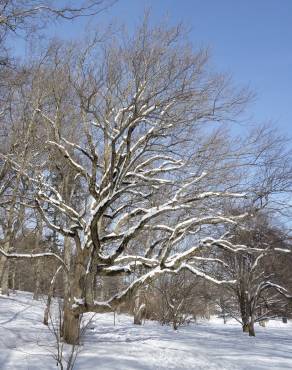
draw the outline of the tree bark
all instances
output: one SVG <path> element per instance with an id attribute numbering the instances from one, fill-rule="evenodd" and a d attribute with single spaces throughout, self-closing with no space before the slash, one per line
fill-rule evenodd
<path id="1" fill-rule="evenodd" d="M 241 294 L 237 295 L 239 296 L 240 304 L 240 310 L 242 322 L 242 328 L 243 332 L 248 333 L 249 331 L 249 317 L 248 313 L 249 309 L 248 308 L 248 304 L 245 292 L 244 291 L 239 293 Z"/>
<path id="2" fill-rule="evenodd" d="M 1 283 L 1 294 L 4 295 L 9 295 L 9 263 L 8 259 L 4 256 L 2 256 L 0 260 L 0 271 L 1 277 L 0 275 Z"/>
<path id="3" fill-rule="evenodd" d="M 42 266 L 42 262 L 43 261 L 39 260 L 36 262 L 35 273 L 35 283 L 33 299 L 37 300 L 39 299 L 40 289 L 40 285 Z M 36 216 L 37 224 L 37 230 L 35 238 L 35 249 L 34 247 L 35 252 L 41 251 L 40 244 L 41 239 L 42 235 L 42 222 L 39 216 L 39 215 Z"/>
<path id="4" fill-rule="evenodd" d="M 10 261 L 10 278 L 11 280 L 10 284 L 12 285 L 10 285 L 13 292 L 14 294 L 16 290 L 16 269 L 15 262 L 12 263 L 12 265 Z"/>
<path id="5" fill-rule="evenodd" d="M 64 308 L 63 327 L 63 331 L 62 333 L 64 341 L 69 344 L 74 345 L 79 344 L 80 334 L 80 315 L 73 314 L 71 309 L 68 307 L 68 303 L 66 303 Z"/>
<path id="6" fill-rule="evenodd" d="M 249 324 L 249 336 L 255 336 L 254 321 L 254 320 L 252 317 Z"/>
<path id="7" fill-rule="evenodd" d="M 249 331 L 249 323 L 248 322 L 244 322 L 242 326 L 243 332 L 248 333 Z"/>
<path id="8" fill-rule="evenodd" d="M 66 279 L 67 284 L 64 296 L 64 313 L 63 318 L 62 331 L 61 335 L 66 343 L 74 345 L 79 343 L 80 331 L 80 314 L 74 314 L 72 310 L 72 306 L 75 302 L 75 299 L 83 299 L 86 297 L 81 297 L 85 289 L 85 284 L 86 270 L 84 264 L 84 257 L 80 252 L 76 257 L 74 263 L 70 263 L 70 268 L 68 277 Z M 66 243 L 66 247 L 71 249 L 71 244 L 69 239 Z"/>
<path id="9" fill-rule="evenodd" d="M 135 297 L 134 314 L 134 324 L 137 325 L 142 325 L 142 320 L 145 308 L 145 304 L 142 304 L 141 301 L 141 292 L 138 290 Z"/>
<path id="10" fill-rule="evenodd" d="M 85 298 L 87 303 L 89 304 L 93 304 L 94 300 L 94 289 L 95 277 L 95 273 L 91 272 L 90 272 L 86 274 L 85 279 Z"/>
<path id="11" fill-rule="evenodd" d="M 35 281 L 35 285 L 33 297 L 34 300 L 38 300 L 39 299 L 40 289 L 40 282 L 41 270 L 42 262 L 43 261 L 39 260 L 36 262 L 37 266 L 36 264 L 35 276 L 36 280 Z"/>

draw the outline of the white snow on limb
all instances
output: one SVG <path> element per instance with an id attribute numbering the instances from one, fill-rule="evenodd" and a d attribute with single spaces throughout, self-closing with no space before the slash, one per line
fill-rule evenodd
<path id="1" fill-rule="evenodd" d="M 118 123 L 118 121 L 121 115 L 124 113 L 128 111 L 130 111 L 134 108 L 134 104 L 132 104 L 127 107 L 119 109 L 114 118 L 114 122 L 117 123 Z"/>
<path id="2" fill-rule="evenodd" d="M 59 200 L 47 195 L 47 194 L 41 191 L 39 191 L 37 195 L 38 199 L 41 199 L 49 203 L 63 213 L 64 213 L 75 222 L 82 227 L 86 226 L 85 225 L 85 221 L 83 219 L 76 210 L 71 207 L 62 200 Z"/>
<path id="3" fill-rule="evenodd" d="M 278 252 L 285 253 L 292 253 L 292 250 L 288 249 L 282 248 L 275 247 L 277 248 L 273 248 L 273 250 Z"/>
<path id="4" fill-rule="evenodd" d="M 76 309 L 82 305 L 84 305 L 84 299 L 82 298 L 77 298 L 75 296 L 73 300 L 74 302 L 71 306 L 72 309 Z"/>
<path id="5" fill-rule="evenodd" d="M 115 265 L 113 266 L 107 267 L 103 269 L 103 271 L 111 273 L 109 272 L 123 272 L 127 273 L 128 271 L 130 274 L 131 270 L 131 265 L 127 265 L 123 266 L 119 265 Z"/>
<path id="6" fill-rule="evenodd" d="M 60 265 L 55 272 L 52 279 L 51 280 L 50 285 L 53 285 L 54 284 L 59 273 L 64 267 L 63 265 Z"/>
<path id="7" fill-rule="evenodd" d="M 257 256 L 252 266 L 251 267 L 251 272 L 255 270 L 256 269 L 258 265 L 260 260 L 265 257 L 267 253 L 264 252 Z"/>
<path id="8" fill-rule="evenodd" d="M 126 177 L 137 177 L 138 179 L 143 181 L 147 183 L 165 184 L 170 184 L 173 182 L 170 180 L 160 178 L 148 177 L 142 173 L 130 172 L 129 171 L 126 175 Z M 162 172 L 161 170 L 160 172 Z"/>
<path id="9" fill-rule="evenodd" d="M 200 225 L 224 223 L 236 224 L 237 222 L 237 218 L 235 217 L 212 216 L 207 217 L 205 217 L 199 218 L 197 217 L 188 219 L 184 221 L 183 221 L 176 226 L 176 230 L 181 229 L 187 228 Z"/>
<path id="10" fill-rule="evenodd" d="M 283 248 L 270 248 L 272 247 L 268 246 L 265 248 L 250 247 L 247 245 L 243 244 L 239 244 L 233 243 L 229 240 L 220 238 L 218 239 L 207 237 L 209 238 L 206 238 L 202 239 L 201 244 L 205 246 L 217 246 L 235 253 L 239 252 L 256 253 L 260 253 L 257 260 L 255 262 L 255 267 L 252 269 L 255 269 L 257 265 L 259 260 L 265 255 L 271 253 L 275 252 L 274 251 L 282 253 L 291 253 L 291 250 Z"/>
<path id="11" fill-rule="evenodd" d="M 147 213 L 147 209 L 140 208 L 136 208 L 130 212 L 127 212 L 122 215 L 118 221 L 116 225 L 116 229 L 119 229 L 121 225 L 125 224 L 127 221 L 135 216 L 140 214 L 144 214 Z"/>
<path id="12" fill-rule="evenodd" d="M 115 263 L 122 263 L 139 262 L 144 263 L 144 264 L 156 266 L 158 262 L 158 260 L 151 258 L 147 258 L 142 256 L 126 255 L 128 256 L 124 256 L 118 257 L 115 261 Z"/>
<path id="13" fill-rule="evenodd" d="M 227 284 L 236 284 L 237 281 L 235 280 L 220 280 L 216 279 L 205 273 L 188 264 L 182 264 L 181 268 L 179 269 L 186 269 L 188 270 L 197 276 L 209 281 L 213 283 L 218 285 Z"/>
<path id="14" fill-rule="evenodd" d="M 8 161 L 13 167 L 15 171 L 19 173 L 23 176 L 30 182 L 34 184 L 38 187 L 40 188 L 44 188 L 50 191 L 51 191 L 61 202 L 62 198 L 59 192 L 53 187 L 49 184 L 45 182 L 44 178 L 40 175 L 35 178 L 33 178 L 24 170 L 22 165 L 13 160 L 9 157 L 1 153 L 0 152 L 0 157 Z"/>
<path id="15" fill-rule="evenodd" d="M 226 267 L 229 267 L 229 265 L 227 264 L 222 260 L 218 258 L 201 257 L 199 257 L 193 256 L 192 258 L 191 256 L 191 261 L 195 261 L 208 262 L 213 262 L 221 264 Z"/>
<path id="16" fill-rule="evenodd" d="M 80 305 L 84 304 L 84 299 L 82 298 L 78 298 L 74 297 L 73 299 L 75 304 Z"/>
<path id="17" fill-rule="evenodd" d="M 161 167 L 154 168 L 147 170 L 142 171 L 144 172 L 139 172 L 139 174 L 143 174 L 143 176 L 151 176 L 155 174 L 164 173 L 172 171 L 174 171 L 183 167 L 185 165 L 182 163 L 180 163 L 176 165 L 169 163 L 165 163 L 160 166 Z"/>
<path id="18" fill-rule="evenodd" d="M 198 245 L 197 245 L 190 248 L 186 251 L 175 255 L 170 257 L 165 263 L 165 266 L 169 268 L 173 267 L 178 266 L 181 261 L 183 261 L 188 260 L 188 259 L 193 257 L 195 253 L 199 250 L 200 246 Z"/>
<path id="19" fill-rule="evenodd" d="M 165 160 L 166 162 L 164 163 L 182 164 L 182 161 L 180 160 L 176 160 L 176 159 L 169 156 L 161 155 L 155 155 L 155 156 L 148 158 L 143 162 L 138 165 L 137 165 L 135 170 L 136 172 L 145 167 L 151 164 L 156 161 Z"/>
<path id="20" fill-rule="evenodd" d="M 67 268 L 62 258 L 56 254 L 51 252 L 35 253 L 8 253 L 1 249 L 0 250 L 0 254 L 1 254 L 7 258 L 10 259 L 38 259 L 52 257 L 56 259 L 63 264 L 61 265 L 64 266 L 67 271 Z"/>
<path id="21" fill-rule="evenodd" d="M 198 182 L 202 179 L 207 176 L 208 173 L 203 171 L 201 175 L 196 177 L 190 181 L 186 183 L 175 193 L 174 200 L 177 201 L 182 194 L 187 190 L 187 188 L 194 184 Z"/>
<path id="22" fill-rule="evenodd" d="M 107 301 L 94 301 L 94 305 L 98 307 L 108 308 L 111 309 L 111 307 Z"/>
<path id="23" fill-rule="evenodd" d="M 47 143 L 58 148 L 60 152 L 62 152 L 64 156 L 69 162 L 74 169 L 80 173 L 86 178 L 88 178 L 90 177 L 85 168 L 75 161 L 64 146 L 54 141 L 48 140 Z"/>
<path id="24" fill-rule="evenodd" d="M 210 246 L 208 247 L 214 246 L 221 247 L 219 248 L 225 249 L 232 252 L 239 252 L 243 251 L 250 252 L 250 251 L 255 252 L 260 252 L 264 251 L 262 249 L 254 248 L 249 248 L 248 246 L 241 244 L 233 244 L 230 240 L 222 239 L 217 239 L 208 237 L 201 240 L 202 247 L 203 246 Z"/>
<path id="25" fill-rule="evenodd" d="M 197 276 L 209 281 L 213 283 L 218 285 L 227 284 L 235 284 L 237 280 L 220 280 L 216 279 L 209 275 L 197 269 L 193 266 L 185 263 L 181 263 L 177 269 L 175 265 L 173 267 L 167 266 L 169 267 L 162 268 L 159 266 L 152 268 L 152 270 L 133 281 L 127 288 L 111 297 L 105 302 L 94 302 L 94 304 L 87 304 L 85 308 L 85 304 L 80 304 L 72 306 L 73 309 L 80 314 L 86 312 L 97 312 L 97 313 L 114 311 L 117 307 L 127 299 L 129 295 L 134 293 L 137 289 L 146 284 L 152 281 L 156 278 L 161 275 L 168 274 L 176 274 L 185 269 L 189 271 Z"/>
<path id="26" fill-rule="evenodd" d="M 220 196 L 224 197 L 241 198 L 245 198 L 247 197 L 247 193 L 241 193 L 222 191 L 223 192 L 218 192 L 208 191 L 210 192 L 205 192 L 198 195 L 197 197 L 198 199 L 202 199 L 213 196 L 220 197 Z"/>
<path id="27" fill-rule="evenodd" d="M 52 223 L 46 215 L 46 214 L 41 205 L 40 204 L 40 203 L 36 198 L 35 202 L 42 218 L 45 222 L 48 227 L 60 233 L 65 236 L 74 236 L 75 234 L 75 232 L 71 230 L 63 228 Z"/>
<path id="28" fill-rule="evenodd" d="M 174 228 L 171 227 L 167 225 L 159 224 L 156 224 L 152 225 L 146 225 L 145 229 L 146 228 L 148 228 L 152 230 L 159 230 L 168 232 L 172 233 L 174 232 Z"/>
<path id="29" fill-rule="evenodd" d="M 287 298 L 292 299 L 292 295 L 289 294 L 287 290 L 287 289 L 280 285 L 272 282 L 271 281 L 267 281 L 263 284 L 268 287 L 275 288 L 279 293 L 283 295 Z"/>

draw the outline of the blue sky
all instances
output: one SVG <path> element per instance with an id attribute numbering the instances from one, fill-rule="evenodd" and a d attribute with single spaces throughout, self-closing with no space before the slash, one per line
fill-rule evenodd
<path id="1" fill-rule="evenodd" d="M 255 121 L 262 122 L 270 120 L 283 132 L 292 137 L 292 0 L 119 0 L 117 4 L 96 18 L 93 22 L 104 23 L 111 21 L 125 23 L 131 30 L 137 25 L 143 16 L 144 9 L 150 8 L 154 23 L 167 16 L 171 23 L 183 21 L 191 29 L 190 38 L 194 45 L 205 45 L 211 48 L 212 64 L 219 71 L 230 73 L 237 84 L 242 85 L 248 85 L 257 94 L 256 101 L 250 106 L 249 111 Z M 81 35 L 84 30 L 86 19 L 81 19 L 73 23 L 69 22 L 49 30 L 49 34 L 58 34 L 69 38 Z"/>

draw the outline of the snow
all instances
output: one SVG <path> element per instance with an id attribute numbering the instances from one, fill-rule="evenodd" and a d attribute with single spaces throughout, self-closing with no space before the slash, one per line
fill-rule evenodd
<path id="1" fill-rule="evenodd" d="M 270 321 L 266 328 L 256 326 L 257 335 L 254 339 L 241 332 L 240 326 L 235 321 L 229 321 L 225 326 L 222 319 L 213 318 L 209 321 L 200 320 L 199 324 L 194 324 L 181 328 L 176 332 L 169 327 L 148 321 L 142 326 L 134 326 L 132 317 L 125 315 L 116 315 L 114 324 L 114 314 L 99 314 L 94 316 L 83 339 L 84 343 L 76 363 L 76 369 L 125 370 L 161 370 L 165 369 L 230 370 L 292 369 L 292 323 L 284 324 L 280 321 Z M 47 327 L 42 324 L 43 308 L 43 301 L 33 301 L 30 293 L 19 292 L 9 297 L 0 296 L 0 370 L 39 370 L 58 369 L 51 353 L 54 349 L 54 339 Z"/>

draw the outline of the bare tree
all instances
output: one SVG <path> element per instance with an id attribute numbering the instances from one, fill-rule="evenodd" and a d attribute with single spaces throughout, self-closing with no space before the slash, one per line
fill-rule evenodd
<path id="1" fill-rule="evenodd" d="M 147 311 L 147 315 L 154 319 L 159 321 L 162 325 L 167 324 L 171 324 L 174 330 L 177 330 L 179 326 L 187 324 L 191 322 L 198 312 L 197 307 L 196 307 L 201 298 L 199 295 L 198 280 L 195 280 L 192 274 L 184 272 L 174 276 L 163 275 L 157 281 L 153 281 L 151 285 L 145 300 L 147 303 L 146 309 Z"/>
<path id="2" fill-rule="evenodd" d="M 247 91 L 236 91 L 223 76 L 209 74 L 207 66 L 208 56 L 205 50 L 194 51 L 182 42 L 182 31 L 180 27 L 167 28 L 163 26 L 150 29 L 146 20 L 133 37 L 110 38 L 104 43 L 94 40 L 85 45 L 80 44 L 67 46 L 60 43 L 53 44 L 31 70 L 28 87 L 25 93 L 28 120 L 43 142 L 42 150 L 34 150 L 32 159 L 21 165 L 17 156 L 2 155 L 19 175 L 29 183 L 30 205 L 36 206 L 47 228 L 55 231 L 65 240 L 70 240 L 70 263 L 58 253 L 42 253 L 33 255 L 13 254 L 0 250 L 6 258 L 53 258 L 61 264 L 67 275 L 68 285 L 64 298 L 64 341 L 74 343 L 78 340 L 80 315 L 86 312 L 100 312 L 113 311 L 145 284 L 166 273 L 173 274 L 185 270 L 218 284 L 230 283 L 199 268 L 203 258 L 206 264 L 212 264 L 215 258 L 199 256 L 202 249 L 219 247 L 233 253 L 238 249 L 226 243 L 211 242 L 203 237 L 217 234 L 224 225 L 240 223 L 249 216 L 248 212 L 235 214 L 225 206 L 226 198 L 235 201 L 249 197 L 241 170 L 246 166 L 244 149 L 234 146 L 224 126 L 241 112 L 249 97 Z M 103 302 L 94 300 L 94 286 L 97 276 L 122 276 L 131 274 L 136 277 L 127 288 Z M 51 160 L 60 167 L 67 165 L 72 170 L 71 197 L 65 197 L 58 182 L 54 183 L 49 175 Z M 147 248 L 137 248 L 142 237 L 147 238 Z M 55 209 L 59 216 L 53 219 L 49 209 Z"/>
<path id="3" fill-rule="evenodd" d="M 20 34 L 22 32 L 39 31 L 50 21 L 61 19 L 72 20 L 79 17 L 87 17 L 96 15 L 115 3 L 118 0 L 86 0 L 82 1 L 76 6 L 73 1 L 65 2 L 66 1 L 44 0 L 0 0 L 0 45 L 3 47 L 7 37 L 12 33 Z M 5 63 L 5 59 L 2 59 L 1 64 Z"/>
<path id="4" fill-rule="evenodd" d="M 262 321 L 274 316 L 277 308 L 279 316 L 281 311 L 280 306 L 284 304 L 280 294 L 288 293 L 285 287 L 277 283 L 277 276 L 279 272 L 273 269 L 272 260 L 284 254 L 291 254 L 291 249 L 287 247 L 280 231 L 273 227 L 267 217 L 263 214 L 259 214 L 245 222 L 245 227 L 239 228 L 233 232 L 230 239 L 222 239 L 217 241 L 218 245 L 223 244 L 237 248 L 237 252 L 231 255 L 224 252 L 221 258 L 225 263 L 222 267 L 222 274 L 225 278 L 234 279 L 236 283 L 226 288 L 231 292 L 232 299 L 224 307 L 227 312 L 233 317 L 240 321 L 244 332 L 249 332 L 250 337 L 255 335 L 254 323 Z M 234 306 L 234 298 L 237 303 L 238 310 Z M 238 311 L 240 316 L 241 320 L 238 317 Z"/>

